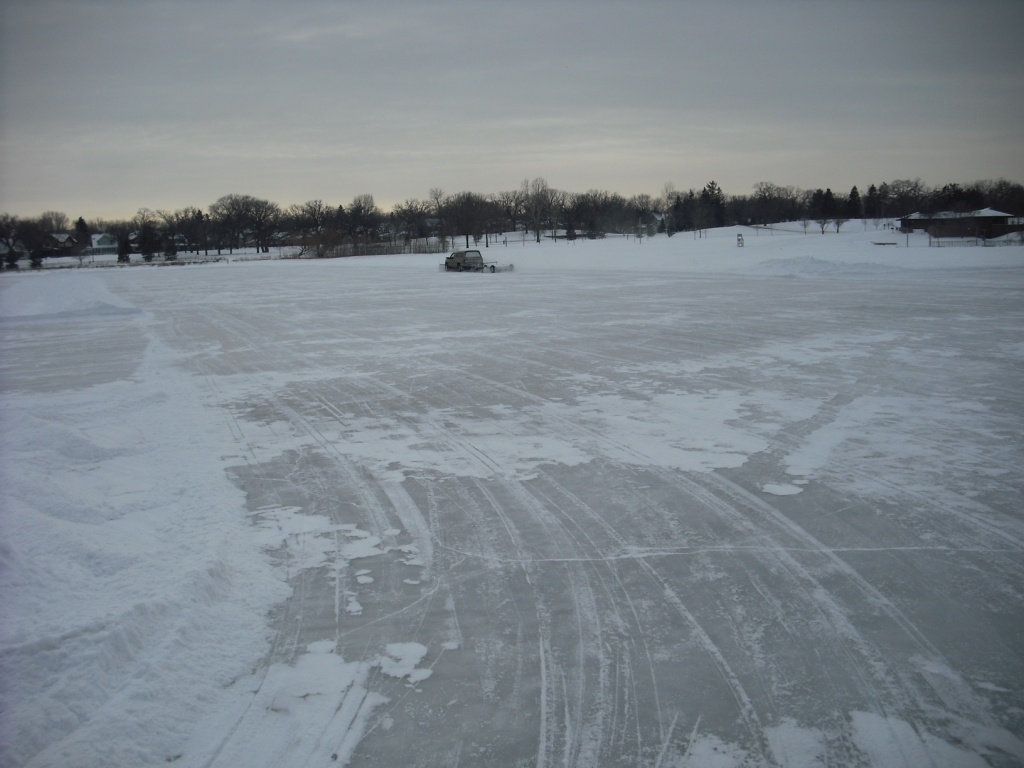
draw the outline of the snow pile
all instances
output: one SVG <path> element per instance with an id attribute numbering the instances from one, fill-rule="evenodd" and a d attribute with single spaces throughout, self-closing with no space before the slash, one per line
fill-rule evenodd
<path id="1" fill-rule="evenodd" d="M 192 378 L 174 369 L 172 354 L 153 343 L 132 379 L 59 394 L 1 394 L 3 468 L 0 585 L 4 620 L 0 624 L 0 661 L 4 683 L 4 730 L 0 754 L 2 764 L 103 766 L 156 764 L 170 758 L 193 726 L 196 712 L 214 689 L 243 673 L 265 650 L 268 639 L 265 612 L 289 593 L 268 562 L 250 555 L 257 547 L 240 492 L 225 481 L 220 456 L 234 447 L 225 444 L 222 417 L 201 405 Z M 50 318 L 88 315 L 91 324 L 117 323 L 142 314 L 109 294 L 99 280 L 60 275 L 52 279 L 25 279 L 3 287 L 3 318 Z"/>
<path id="2" fill-rule="evenodd" d="M 123 299 L 112 293 L 100 279 L 83 279 L 79 274 L 37 274 L 6 284 L 0 295 L 0 315 L 6 323 L 12 320 L 55 321 L 74 321 L 92 319 L 100 320 L 104 317 L 122 317 L 138 314 L 139 310 Z"/>

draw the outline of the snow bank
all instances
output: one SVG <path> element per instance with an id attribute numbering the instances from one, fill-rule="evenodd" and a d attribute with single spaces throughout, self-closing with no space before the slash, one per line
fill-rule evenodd
<path id="1" fill-rule="evenodd" d="M 95 276 L 84 279 L 81 274 L 35 274 L 18 276 L 5 282 L 0 290 L 0 317 L 6 322 L 13 320 L 69 320 L 77 318 L 134 315 L 140 311 L 110 291 L 101 279 Z"/>
<path id="2" fill-rule="evenodd" d="M 203 406 L 193 379 L 173 366 L 174 355 L 152 340 L 132 379 L 53 394 L 0 393 L 3 469 L 0 577 L 4 621 L 0 624 L 0 662 L 4 686 L 4 727 L 0 755 L 3 765 L 111 766 L 157 764 L 171 759 L 201 713 L 210 691 L 247 672 L 268 646 L 267 610 L 289 592 L 267 561 L 249 555 L 259 547 L 245 512 L 243 495 L 226 480 L 220 457 L 234 448 L 225 444 L 222 417 Z M 110 294 L 100 280 L 82 275 L 29 276 L 3 286 L 1 326 L 8 340 L 24 326 L 21 321 L 88 316 L 90 325 L 141 321 L 143 313 Z"/>

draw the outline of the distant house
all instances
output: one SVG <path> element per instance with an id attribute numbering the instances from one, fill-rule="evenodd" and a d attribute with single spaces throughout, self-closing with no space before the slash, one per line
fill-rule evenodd
<path id="1" fill-rule="evenodd" d="M 1024 230 L 1024 217 L 1014 217 L 1009 214 L 988 208 L 969 212 L 914 213 L 900 219 L 900 231 L 908 233 L 918 231 L 926 232 L 934 237 L 973 237 L 989 239 L 1010 233 Z"/>
<path id="2" fill-rule="evenodd" d="M 91 244 L 88 249 L 88 253 L 97 255 L 110 254 L 117 254 L 117 241 L 114 235 L 107 233 L 91 234 Z"/>
<path id="3" fill-rule="evenodd" d="M 74 253 L 77 247 L 77 240 L 71 234 L 65 233 L 50 233 L 47 237 L 45 245 L 45 249 L 52 255 L 64 255 Z"/>
<path id="4" fill-rule="evenodd" d="M 19 240 L 13 242 L 13 253 L 20 258 L 24 256 L 26 252 L 26 250 L 23 243 Z M 8 255 L 12 249 L 5 243 L 0 243 L 0 259 L 7 260 Z"/>

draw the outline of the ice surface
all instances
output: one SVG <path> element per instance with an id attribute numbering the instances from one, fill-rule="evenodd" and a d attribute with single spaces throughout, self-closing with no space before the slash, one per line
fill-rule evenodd
<path id="1" fill-rule="evenodd" d="M 872 227 L 850 223 L 842 235 L 748 230 L 741 250 L 731 228 L 710 235 L 510 245 L 494 257 L 517 268 L 497 275 L 443 274 L 434 255 L 235 263 L 168 269 L 86 269 L 0 276 L 0 527 L 0 764 L 13 766 L 290 765 L 1010 766 L 1024 764 L 1024 529 L 1020 501 L 1024 480 L 1024 248 L 929 248 L 919 236 L 879 249 Z"/>

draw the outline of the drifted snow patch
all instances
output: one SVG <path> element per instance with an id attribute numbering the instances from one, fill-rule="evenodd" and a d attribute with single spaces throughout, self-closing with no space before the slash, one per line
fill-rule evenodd
<path id="1" fill-rule="evenodd" d="M 346 662 L 334 652 L 334 641 L 321 641 L 310 644 L 294 665 L 273 664 L 262 679 L 257 676 L 235 684 L 233 705 L 219 707 L 219 715 L 201 724 L 187 752 L 191 764 L 252 765 L 254 756 L 259 756 L 259 765 L 292 766 L 337 762 L 345 764 L 365 731 L 368 719 L 376 707 L 386 702 L 385 696 L 367 691 L 365 680 L 372 665 L 361 662 Z M 225 742 L 224 733 L 230 734 Z"/>
<path id="2" fill-rule="evenodd" d="M 35 322 L 48 321 L 114 318 L 141 314 L 141 310 L 112 293 L 99 277 L 77 273 L 71 274 L 47 274 L 46 280 L 22 280 L 10 282 L 3 287 L 2 294 L 3 312 L 1 318 L 8 321 L 29 320 Z"/>
<path id="3" fill-rule="evenodd" d="M 900 765 L 909 768 L 929 768 L 933 766 L 956 766 L 960 768 L 983 768 L 990 764 L 979 755 L 961 749 L 926 732 L 920 732 L 910 723 L 894 718 L 888 718 L 868 712 L 852 712 L 852 720 L 854 741 L 862 752 L 868 755 L 872 766 Z"/>
<path id="4" fill-rule="evenodd" d="M 407 643 L 391 643 L 386 646 L 386 655 L 381 658 L 380 667 L 383 672 L 393 677 L 407 678 L 412 685 L 431 677 L 432 669 L 418 669 L 417 666 L 426 654 L 427 648 L 419 643 L 409 642 Z"/>
<path id="5" fill-rule="evenodd" d="M 334 640 L 312 642 L 294 664 L 272 664 L 261 680 L 258 674 L 233 685 L 233 705 L 220 707 L 220 716 L 202 724 L 186 753 L 192 764 L 243 765 L 252 763 L 254 755 L 259 757 L 258 765 L 291 766 L 346 764 L 366 731 L 373 711 L 390 700 L 382 694 L 367 690 L 367 679 L 372 669 L 378 668 L 388 676 L 407 679 L 412 686 L 430 677 L 432 670 L 416 668 L 427 654 L 426 646 L 413 642 L 387 644 L 384 655 L 369 661 L 347 662 L 337 653 Z"/>
<path id="6" fill-rule="evenodd" d="M 763 486 L 762 490 L 766 493 L 779 496 L 795 495 L 802 492 L 802 488 L 793 484 L 786 484 L 768 483 Z"/>

